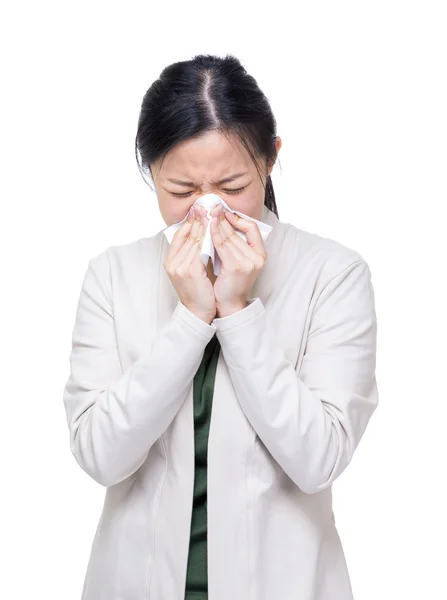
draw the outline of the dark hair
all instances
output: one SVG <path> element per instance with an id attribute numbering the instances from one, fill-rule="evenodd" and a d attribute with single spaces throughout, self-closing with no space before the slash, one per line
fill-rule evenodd
<path id="1" fill-rule="evenodd" d="M 135 153 L 139 169 L 144 179 L 144 173 L 151 175 L 150 165 L 167 154 L 177 143 L 200 135 L 211 130 L 217 130 L 228 137 L 230 133 L 236 135 L 253 161 L 259 173 L 257 158 L 263 159 L 266 165 L 276 162 L 276 122 L 267 98 L 259 88 L 254 78 L 248 74 L 238 59 L 230 54 L 223 58 L 211 55 L 196 55 L 190 60 L 173 63 L 162 70 L 158 80 L 152 84 L 143 97 L 135 142 Z M 267 177 L 264 204 L 278 216 L 271 175 Z M 141 156 L 141 166 L 138 158 L 138 151 Z"/>

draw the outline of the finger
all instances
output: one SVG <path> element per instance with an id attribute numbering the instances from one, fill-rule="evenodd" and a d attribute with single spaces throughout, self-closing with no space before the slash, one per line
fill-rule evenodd
<path id="1" fill-rule="evenodd" d="M 200 225 L 196 235 L 196 239 L 192 240 L 192 244 L 185 257 L 185 262 L 193 263 L 196 256 L 200 256 L 200 252 L 202 245 L 203 240 L 205 233 L 205 225 L 203 219 L 204 213 L 204 209 L 201 207 L 197 207 L 196 215 L 200 219 L 199 223 Z"/>
<path id="2" fill-rule="evenodd" d="M 187 259 L 188 255 L 196 253 L 197 248 L 200 249 L 202 244 L 203 236 L 203 226 L 199 224 L 194 236 L 192 233 L 186 241 L 173 260 L 173 264 L 176 265 L 182 264 Z"/>
<path id="3" fill-rule="evenodd" d="M 230 249 L 233 245 L 241 254 L 250 260 L 255 263 L 259 260 L 259 254 L 244 240 L 236 232 L 234 228 L 228 221 L 225 217 L 219 220 L 220 229 L 223 237 L 229 238 Z"/>
<path id="4" fill-rule="evenodd" d="M 182 269 L 189 270 L 192 274 L 196 274 L 200 272 L 205 270 L 205 266 L 203 262 L 200 257 L 201 244 L 203 237 L 200 237 L 198 241 L 192 245 L 181 264 Z"/>
<path id="5" fill-rule="evenodd" d="M 235 260 L 243 259 L 243 256 L 233 244 L 232 250 L 230 247 L 230 242 L 227 238 L 227 236 L 223 236 L 218 222 L 218 218 L 214 217 L 211 222 L 210 228 L 213 242 L 213 244 L 224 266 L 229 266 L 235 262 Z"/>
<path id="6" fill-rule="evenodd" d="M 173 266 L 177 266 L 184 261 L 186 257 L 192 248 L 194 251 L 194 246 L 198 245 L 200 249 L 204 234 L 204 226 L 201 220 L 198 220 L 197 217 L 192 225 L 190 233 L 188 237 L 175 255 L 173 256 L 172 261 Z"/>
<path id="7" fill-rule="evenodd" d="M 264 255 L 265 249 L 262 236 L 258 226 L 255 221 L 246 220 L 233 213 L 227 211 L 224 213 L 224 217 L 234 228 L 243 232 L 246 236 L 247 244 L 259 254 Z"/>
<path id="8" fill-rule="evenodd" d="M 189 268 L 191 273 L 195 275 L 201 273 L 206 274 L 206 266 L 201 258 L 200 253 L 205 232 L 206 225 L 205 224 L 205 218 L 206 212 L 203 207 L 199 207 L 200 211 L 200 214 L 202 218 L 200 231 L 198 235 L 199 239 L 199 243 L 194 243 L 186 256 L 183 264 L 188 268 Z"/>
<path id="9" fill-rule="evenodd" d="M 188 214 L 187 219 L 177 230 L 174 235 L 170 245 L 172 255 L 175 255 L 185 242 L 187 238 L 190 234 L 194 224 L 197 220 L 196 206 L 192 206 Z"/>
<path id="10" fill-rule="evenodd" d="M 190 264 L 191 273 L 195 275 L 200 274 L 198 273 L 203 273 L 207 275 L 206 269 L 206 265 L 203 261 L 200 254 L 201 247 L 201 243 L 196 245 L 196 252 L 192 256 Z"/>
<path id="11" fill-rule="evenodd" d="M 173 237 L 169 248 L 174 248 L 174 252 L 180 248 L 190 231 L 193 223 L 193 220 L 189 212 L 186 221 L 178 228 Z"/>
<path id="12" fill-rule="evenodd" d="M 218 219 L 219 232 L 223 242 L 225 246 L 231 253 L 236 260 L 241 260 L 245 258 L 249 258 L 246 253 L 242 251 L 240 247 L 236 244 L 238 239 L 243 245 L 244 243 L 246 249 L 251 253 L 255 254 L 253 250 L 241 239 L 234 229 L 225 219 L 220 213 Z"/>

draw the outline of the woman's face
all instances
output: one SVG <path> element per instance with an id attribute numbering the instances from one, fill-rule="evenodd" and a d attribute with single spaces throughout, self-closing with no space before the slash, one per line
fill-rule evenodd
<path id="1" fill-rule="evenodd" d="M 256 219 L 261 220 L 264 202 L 266 177 L 272 172 L 273 164 L 263 175 L 262 181 L 255 166 L 246 150 L 235 136 L 231 136 L 232 143 L 218 131 L 210 131 L 197 138 L 183 141 L 173 148 L 165 158 L 161 167 L 159 161 L 152 164 L 151 169 L 161 215 L 167 227 L 184 219 L 190 208 L 199 197 L 208 193 L 216 193 L 233 209 L 244 213 Z M 278 152 L 281 145 L 281 139 L 277 136 L 276 147 Z M 263 167 L 264 163 L 258 159 L 259 167 Z M 231 181 L 221 181 L 232 177 Z"/>

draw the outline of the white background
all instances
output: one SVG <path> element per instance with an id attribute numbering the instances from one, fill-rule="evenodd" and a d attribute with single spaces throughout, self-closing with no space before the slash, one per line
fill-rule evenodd
<path id="1" fill-rule="evenodd" d="M 0 597 L 10 600 L 29 598 L 79 600 L 91 542 L 106 490 L 87 477 L 70 454 L 62 394 L 69 371 L 69 354 L 77 300 L 88 259 L 109 246 L 152 235 L 164 227 L 155 196 L 139 174 L 133 151 L 139 108 L 144 93 L 166 65 L 200 53 L 235 54 L 254 77 L 271 102 L 283 144 L 272 176 L 281 220 L 349 245 L 363 254 L 372 271 L 379 327 L 378 370 L 380 404 L 350 466 L 334 486 L 334 512 L 348 563 L 356 600 L 446 598 L 446 373 L 446 168 L 447 164 L 446 19 L 444 2 L 421 1 L 253 2 L 78 2 L 12 2 L 1 14 L 1 220 L 2 291 L 1 464 L 2 500 Z"/>

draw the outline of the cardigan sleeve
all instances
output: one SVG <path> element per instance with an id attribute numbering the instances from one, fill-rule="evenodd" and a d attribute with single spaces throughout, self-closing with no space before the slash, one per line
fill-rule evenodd
<path id="1" fill-rule="evenodd" d="M 374 294 L 369 267 L 364 260 L 357 260 L 336 275 L 324 288 L 317 299 L 313 312 L 303 360 L 299 373 L 274 341 L 264 306 L 259 298 L 251 299 L 248 306 L 236 313 L 213 321 L 226 363 L 241 406 L 247 418 L 273 457 L 298 487 L 309 494 L 318 492 L 331 485 L 350 463 L 354 452 L 378 403 L 378 395 L 375 372 L 377 327 Z"/>
<path id="2" fill-rule="evenodd" d="M 201 360 L 206 346 L 215 333 L 215 326 L 203 321 L 191 312 L 179 301 L 170 320 L 155 340 L 129 368 L 122 370 L 116 342 L 108 257 L 106 251 L 89 260 L 80 293 L 72 336 L 72 348 L 70 356 L 70 374 L 63 393 L 63 398 L 67 419 L 71 452 L 82 469 L 96 481 L 105 486 L 114 485 L 131 475 L 142 465 L 152 445 L 165 431 L 182 405 Z"/>

